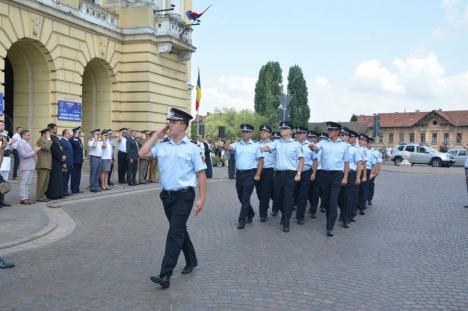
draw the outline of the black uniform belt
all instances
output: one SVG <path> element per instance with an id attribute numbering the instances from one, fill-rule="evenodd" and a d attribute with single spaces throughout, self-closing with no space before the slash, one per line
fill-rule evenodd
<path id="1" fill-rule="evenodd" d="M 278 170 L 280 171 L 276 171 L 275 174 L 279 175 L 284 174 L 294 174 L 292 173 L 296 174 L 298 172 L 294 170 Z"/>
<path id="2" fill-rule="evenodd" d="M 190 187 L 186 188 L 174 191 L 167 190 L 163 190 L 163 192 L 165 192 L 171 195 L 175 195 L 179 194 L 186 193 L 194 191 L 194 188 L 193 187 Z"/>
<path id="3" fill-rule="evenodd" d="M 101 159 L 101 157 L 92 155 L 89 156 L 93 158 L 97 158 Z"/>
<path id="4" fill-rule="evenodd" d="M 320 172 L 324 174 L 330 175 L 334 174 L 343 173 L 343 171 L 339 170 L 321 170 Z"/>
<path id="5" fill-rule="evenodd" d="M 247 170 L 237 170 L 238 173 L 247 173 L 256 172 L 257 169 L 251 169 Z"/>
<path id="6" fill-rule="evenodd" d="M 6 157 L 10 156 L 12 152 L 9 150 L 4 150 L 4 156 Z"/>
<path id="7" fill-rule="evenodd" d="M 264 171 L 274 170 L 274 168 L 272 167 L 268 168 L 263 168 Z"/>

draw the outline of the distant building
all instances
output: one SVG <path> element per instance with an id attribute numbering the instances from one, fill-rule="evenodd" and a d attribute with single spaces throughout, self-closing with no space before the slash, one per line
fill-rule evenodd
<path id="1" fill-rule="evenodd" d="M 377 144 L 390 147 L 400 143 L 424 143 L 435 148 L 444 147 L 451 148 L 465 146 L 468 142 L 468 110 L 452 111 L 434 110 L 427 112 L 422 112 L 418 111 L 412 112 L 379 113 L 380 119 L 380 135 L 376 139 Z M 373 115 L 359 115 L 357 118 L 358 123 L 366 123 L 368 130 L 368 134 L 372 136 L 373 128 Z"/>

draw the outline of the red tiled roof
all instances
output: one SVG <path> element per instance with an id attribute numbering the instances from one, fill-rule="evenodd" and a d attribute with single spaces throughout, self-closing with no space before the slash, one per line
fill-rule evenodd
<path id="1" fill-rule="evenodd" d="M 412 127 L 429 114 L 433 112 L 439 115 L 453 125 L 458 126 L 468 126 L 468 110 L 456 111 L 444 111 L 434 110 L 436 111 L 422 112 L 414 112 L 392 113 L 379 113 L 380 119 L 380 124 L 381 128 L 396 127 Z M 357 117 L 357 122 L 366 122 L 369 128 L 373 128 L 373 116 L 361 115 Z"/>

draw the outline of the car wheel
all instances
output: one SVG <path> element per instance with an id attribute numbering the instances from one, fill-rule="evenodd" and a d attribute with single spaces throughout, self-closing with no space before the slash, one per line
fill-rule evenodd
<path id="1" fill-rule="evenodd" d="M 224 166 L 222 161 L 218 161 L 216 164 L 217 167 L 220 168 Z"/>
<path id="2" fill-rule="evenodd" d="M 399 166 L 402 161 L 402 158 L 400 157 L 396 157 L 393 162 L 394 162 L 394 164 L 395 166 Z"/>
<path id="3" fill-rule="evenodd" d="M 436 158 L 434 159 L 432 159 L 431 162 L 431 166 L 434 167 L 438 167 L 442 166 L 442 161 L 440 159 Z"/>

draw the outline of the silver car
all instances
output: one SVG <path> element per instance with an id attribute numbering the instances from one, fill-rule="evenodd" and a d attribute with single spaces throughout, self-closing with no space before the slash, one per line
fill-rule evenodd
<path id="1" fill-rule="evenodd" d="M 468 154 L 467 150 L 463 149 L 452 149 L 454 150 L 449 150 L 448 153 L 453 156 L 454 156 L 455 160 L 455 166 L 464 166 L 465 160 L 468 155 Z"/>
<path id="2" fill-rule="evenodd" d="M 434 167 L 438 167 L 445 166 L 449 167 L 455 163 L 455 157 L 447 153 L 443 153 L 432 148 L 432 147 L 422 144 L 401 144 L 396 146 L 391 158 L 395 165 L 399 166 L 402 160 L 402 152 L 405 151 L 409 153 L 410 157 L 409 162 L 412 164 L 425 164 L 430 165 Z"/>

